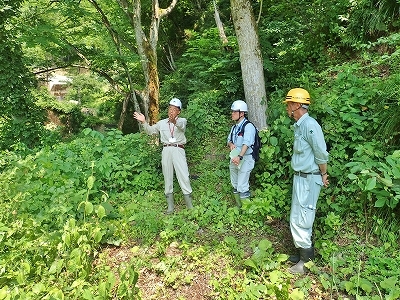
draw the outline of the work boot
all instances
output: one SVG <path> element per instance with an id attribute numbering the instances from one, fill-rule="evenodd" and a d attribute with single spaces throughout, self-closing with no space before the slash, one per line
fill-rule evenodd
<path id="1" fill-rule="evenodd" d="M 190 194 L 184 194 L 183 197 L 184 195 L 184 200 L 188 209 L 192 209 L 193 208 L 192 201 L 192 195 Z"/>
<path id="2" fill-rule="evenodd" d="M 245 191 L 247 192 L 240 192 L 240 198 L 241 200 L 250 198 L 251 194 L 250 195 L 250 191 Z"/>
<path id="3" fill-rule="evenodd" d="M 304 264 L 314 259 L 314 249 L 313 247 L 305 249 L 306 248 L 299 248 L 300 260 L 297 262 L 298 263 L 290 268 L 289 267 L 289 272 L 293 274 L 303 274 L 307 272 L 309 270 L 305 266 Z"/>
<path id="4" fill-rule="evenodd" d="M 300 256 L 299 251 L 300 250 L 296 249 L 297 253 L 289 256 L 288 261 L 290 261 L 290 262 L 295 264 L 299 262 L 300 260 Z"/>
<path id="5" fill-rule="evenodd" d="M 173 193 L 169 193 L 171 194 L 166 194 L 166 199 L 168 206 L 166 213 L 167 214 L 172 214 L 174 210 L 174 200 Z"/>
<path id="6" fill-rule="evenodd" d="M 242 203 L 241 201 L 239 192 L 238 192 L 235 188 L 233 192 L 234 198 L 236 202 L 237 207 L 240 208 L 242 207 Z"/>
<path id="7" fill-rule="evenodd" d="M 296 248 L 296 252 L 298 252 L 294 254 L 289 256 L 288 261 L 290 261 L 290 262 L 295 264 L 299 262 L 300 261 L 300 257 L 299 250 L 300 249 Z M 312 256 L 311 260 L 314 260 L 314 251 L 313 253 L 313 258 Z"/>

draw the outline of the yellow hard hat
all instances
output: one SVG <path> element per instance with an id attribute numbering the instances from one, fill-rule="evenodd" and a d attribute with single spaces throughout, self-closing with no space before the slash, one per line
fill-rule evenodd
<path id="1" fill-rule="evenodd" d="M 310 100 L 310 96 L 308 92 L 304 89 L 300 88 L 294 88 L 289 91 L 284 102 L 284 103 L 291 102 L 295 102 L 304 104 L 309 105 L 311 104 Z"/>

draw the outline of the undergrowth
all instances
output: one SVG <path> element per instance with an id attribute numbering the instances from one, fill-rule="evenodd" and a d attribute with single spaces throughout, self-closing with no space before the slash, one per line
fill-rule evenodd
<path id="1" fill-rule="evenodd" d="M 287 272 L 289 264 L 285 261 L 293 248 L 287 221 L 290 202 L 290 187 L 266 182 L 258 186 L 256 176 L 252 176 L 253 197 L 239 211 L 231 194 L 227 156 L 223 134 L 213 137 L 222 142 L 217 145 L 213 140 L 202 145 L 204 152 L 192 160 L 188 150 L 195 208 L 190 211 L 186 209 L 178 186 L 175 182 L 177 212 L 170 216 L 164 215 L 165 205 L 159 161 L 159 147 L 152 148 L 153 141 L 140 134 L 122 136 L 117 130 L 104 134 L 85 129 L 81 138 L 24 156 L 5 151 L 1 157 L 1 210 L 11 212 L 0 217 L 1 270 L 0 275 L 0 299 L 156 299 L 161 290 L 149 296 L 140 285 L 141 272 L 152 272 L 163 284 L 159 288 L 166 294 L 192 284 L 200 277 L 207 279 L 208 297 L 215 299 L 344 299 L 396 299 L 400 294 L 398 268 L 398 224 L 389 222 L 386 215 L 356 213 L 358 220 L 344 219 L 334 211 L 318 216 L 315 228 L 315 244 L 317 256 L 309 274 L 304 277 L 294 276 Z M 110 267 L 110 258 L 104 255 L 109 248 L 129 248 L 126 259 Z M 366 232 L 366 226 L 357 222 L 362 220 L 371 224 Z M 205 157 L 212 150 L 214 155 Z"/>

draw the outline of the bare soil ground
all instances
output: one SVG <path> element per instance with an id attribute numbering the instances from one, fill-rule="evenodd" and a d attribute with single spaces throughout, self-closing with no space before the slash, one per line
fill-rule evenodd
<path id="1" fill-rule="evenodd" d="M 203 266 L 199 261 L 191 267 L 185 269 L 185 275 L 190 278 L 186 284 L 180 279 L 178 284 L 174 284 L 174 281 L 166 282 L 166 275 L 151 266 L 157 265 L 160 261 L 155 254 L 157 250 L 152 248 L 140 249 L 140 245 L 132 245 L 120 247 L 109 247 L 105 249 L 102 254 L 110 267 L 116 270 L 123 263 L 128 263 L 135 258 L 141 259 L 141 257 L 152 257 L 150 266 L 144 263 L 137 271 L 139 275 L 137 286 L 139 288 L 142 299 L 149 300 L 160 300 L 164 299 L 173 300 L 208 300 L 215 299 L 216 295 L 210 282 L 211 279 L 222 278 L 228 262 L 221 260 L 216 260 L 210 270 L 209 261 Z M 294 250 L 290 237 L 290 233 L 287 223 L 280 221 L 275 221 L 270 224 L 273 234 L 263 235 L 260 232 L 260 239 L 267 238 L 271 241 L 276 252 L 283 253 L 289 253 Z M 308 274 L 310 285 L 308 299 L 322 300 L 327 299 L 335 299 L 324 290 L 316 277 L 312 274 Z M 171 258 L 175 257 L 186 266 L 191 263 L 189 259 L 185 258 L 181 250 L 176 243 L 172 243 L 166 250 L 165 257 Z M 245 249 L 246 257 L 251 255 L 252 249 Z M 298 278 L 293 278 L 293 285 Z M 132 251 L 133 247 L 138 250 Z M 178 263 L 175 267 L 179 268 Z"/>

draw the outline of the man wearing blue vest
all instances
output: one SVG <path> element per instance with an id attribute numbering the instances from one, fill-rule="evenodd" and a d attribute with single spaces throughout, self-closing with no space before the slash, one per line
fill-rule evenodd
<path id="1" fill-rule="evenodd" d="M 182 108 L 182 104 L 180 100 L 174 97 L 169 103 L 168 114 L 168 118 L 159 121 L 155 124 L 151 126 L 145 121 L 145 115 L 134 111 L 133 117 L 143 124 L 144 131 L 148 134 L 159 134 L 161 143 L 163 144 L 162 157 L 162 169 L 164 177 L 165 189 L 165 193 L 168 206 L 166 214 L 170 214 L 174 212 L 173 181 L 174 171 L 175 171 L 178 182 L 181 188 L 186 205 L 188 209 L 192 209 L 192 190 L 190 182 L 189 173 L 184 147 L 186 143 L 185 131 L 186 129 L 187 119 L 179 117 Z"/>
<path id="2" fill-rule="evenodd" d="M 329 183 L 327 172 L 328 152 L 321 127 L 314 118 L 310 117 L 308 113 L 308 108 L 311 103 L 309 93 L 305 90 L 301 88 L 294 88 L 289 91 L 284 102 L 289 116 L 296 121 L 294 125 L 294 143 L 291 164 L 294 171 L 291 209 L 290 220 L 290 228 L 295 247 L 298 249 L 298 254 L 290 256 L 289 260 L 296 264 L 289 269 L 291 273 L 304 274 L 307 270 L 304 264 L 314 259 L 314 250 L 311 239 L 312 237 L 312 229 L 315 218 L 316 206 L 320 191 L 322 186 L 327 187 Z"/>
<path id="3" fill-rule="evenodd" d="M 240 209 L 242 203 L 241 200 L 246 199 L 250 197 L 249 182 L 250 174 L 254 167 L 255 161 L 252 156 L 252 150 L 251 146 L 254 145 L 256 129 L 252 124 L 248 124 L 243 132 L 243 127 L 247 119 L 246 116 L 248 109 L 247 104 L 241 100 L 236 100 L 231 106 L 231 118 L 236 123 L 232 127 L 228 136 L 227 144 L 231 152 L 230 158 L 231 157 L 229 169 L 230 169 L 230 178 L 234 191 L 233 191 L 237 205 Z"/>

